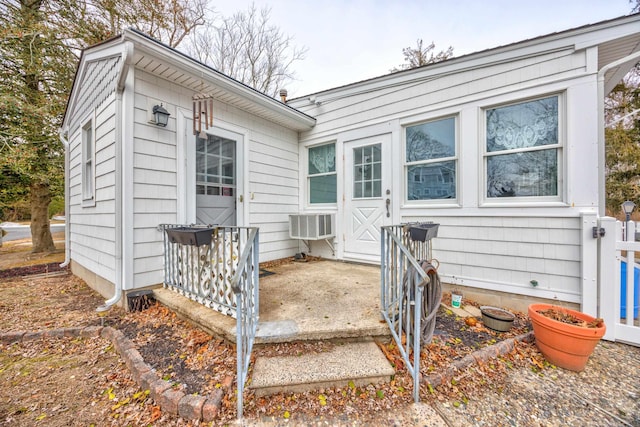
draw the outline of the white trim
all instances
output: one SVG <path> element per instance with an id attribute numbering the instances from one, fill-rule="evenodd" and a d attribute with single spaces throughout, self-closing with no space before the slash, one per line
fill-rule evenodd
<path id="1" fill-rule="evenodd" d="M 266 109 L 277 114 L 286 120 L 297 125 L 291 128 L 299 131 L 310 130 L 316 123 L 316 119 L 229 77 L 187 56 L 170 49 L 158 42 L 129 29 L 123 31 L 123 40 L 132 40 L 141 52 L 146 52 L 154 56 L 166 65 L 173 66 L 197 76 L 220 89 L 244 99 L 248 102 Z"/>
<path id="2" fill-rule="evenodd" d="M 581 251 L 581 277 L 582 281 L 581 292 L 581 311 L 594 317 L 598 317 L 598 239 L 593 238 L 593 228 L 599 226 L 596 213 L 581 213 L 581 222 L 582 228 L 581 243 L 580 247 Z"/>
<path id="3" fill-rule="evenodd" d="M 454 208 L 461 207 L 461 190 L 462 186 L 460 170 L 461 170 L 461 146 L 460 142 L 461 122 L 461 118 L 460 109 L 456 109 L 456 111 L 450 114 L 438 115 L 418 121 L 412 122 L 404 122 L 401 127 L 400 161 L 402 165 L 402 193 L 400 201 L 403 208 Z M 406 134 L 408 128 L 444 120 L 454 118 L 454 155 L 449 157 L 423 160 L 415 162 L 406 162 L 407 155 L 406 148 L 407 143 Z M 408 200 L 408 168 L 411 166 L 427 165 L 447 161 L 453 161 L 455 165 L 455 187 L 456 197 L 452 199 L 432 199 Z"/>
<path id="4" fill-rule="evenodd" d="M 606 179 L 605 174 L 606 163 L 605 142 L 605 125 L 604 121 L 605 107 L 604 103 L 607 92 L 605 91 L 606 77 L 607 72 L 613 68 L 623 65 L 632 61 L 640 59 L 640 50 L 603 66 L 597 73 L 597 90 L 598 142 L 598 192 L 599 198 L 598 202 L 599 208 L 599 215 L 604 217 L 606 206 L 606 188 L 605 183 Z"/>
<path id="5" fill-rule="evenodd" d="M 465 286 L 475 288 L 482 290 L 490 290 L 517 295 L 521 295 L 560 301 L 576 303 L 581 303 L 581 294 L 559 290 L 543 289 L 539 287 L 526 287 L 514 285 L 513 283 L 504 282 L 479 280 L 463 276 L 440 275 L 442 282 L 453 285 Z"/>
<path id="6" fill-rule="evenodd" d="M 61 128 L 66 129 L 70 125 L 69 120 L 80 95 L 80 86 L 84 80 L 88 64 L 95 62 L 125 55 L 131 48 L 130 44 L 104 46 L 99 45 L 83 52 L 80 60 L 67 105 Z M 128 71 L 123 67 L 120 72 Z"/>
<path id="7" fill-rule="evenodd" d="M 135 68 L 128 71 L 125 85 L 128 90 L 123 91 L 122 108 L 122 140 L 121 144 L 122 156 L 121 194 L 122 206 L 122 227 L 120 231 L 122 235 L 122 289 L 125 290 L 135 285 L 134 278 L 134 200 L 134 146 L 135 142 L 134 135 L 135 83 Z"/>
<path id="8" fill-rule="evenodd" d="M 334 210 L 337 206 L 340 195 L 337 184 L 338 178 L 338 166 L 339 160 L 337 152 L 338 150 L 338 144 L 336 140 L 304 146 L 303 159 L 304 190 L 304 204 L 307 209 L 330 210 Z M 330 203 L 311 203 L 310 177 L 328 176 L 332 175 L 336 175 L 336 202 Z M 332 145 L 333 145 L 335 158 L 334 163 L 334 171 L 332 172 L 321 173 L 310 175 L 309 172 L 309 149 Z M 302 190 L 302 185 L 300 185 L 300 190 Z"/>
<path id="9" fill-rule="evenodd" d="M 96 143 L 96 118 L 95 107 L 81 122 L 83 124 L 80 126 L 81 134 L 81 160 L 82 164 L 81 169 L 81 183 L 82 207 L 95 207 L 96 203 Z M 87 176 L 87 165 L 90 161 L 90 176 Z M 91 153 L 88 153 L 87 146 L 90 138 Z"/>
<path id="10" fill-rule="evenodd" d="M 204 131 L 205 133 L 229 139 L 236 141 L 236 192 L 235 196 L 236 204 L 236 226 L 244 226 L 249 223 L 249 210 L 248 206 L 250 199 L 246 193 L 248 187 L 245 183 L 249 180 L 249 169 L 248 165 L 249 155 L 249 133 L 247 129 L 227 123 L 218 123 Z M 187 193 L 193 192 L 193 222 L 195 222 L 196 201 L 195 190 L 196 186 L 195 167 L 195 144 L 189 144 L 193 147 L 187 151 L 189 165 L 192 161 L 192 167 L 187 169 L 193 171 L 193 186 L 189 181 L 192 177 L 187 178 Z"/>
<path id="11" fill-rule="evenodd" d="M 478 107 L 479 117 L 479 133 L 478 178 L 480 195 L 478 207 L 523 207 L 546 206 L 566 206 L 567 188 L 567 157 L 566 152 L 568 145 L 566 128 L 568 117 L 566 109 L 566 90 L 562 90 L 528 97 L 517 98 L 510 101 L 491 104 L 485 104 Z M 558 97 L 558 118 L 557 129 L 558 143 L 553 145 L 543 146 L 534 151 L 554 150 L 557 154 L 557 195 L 553 196 L 525 197 L 507 197 L 501 198 L 497 197 L 487 198 L 487 160 L 489 156 L 506 155 L 526 151 L 533 151 L 531 148 L 505 150 L 495 154 L 488 154 L 487 147 L 486 110 L 517 105 L 552 97 Z"/>
<path id="12" fill-rule="evenodd" d="M 178 107 L 176 109 L 176 131 L 177 135 L 176 142 L 176 164 L 177 169 L 176 194 L 176 223 L 181 224 L 193 223 L 195 220 L 195 193 L 187 190 L 190 188 L 195 190 L 195 174 L 186 172 L 195 170 L 195 147 L 192 140 L 193 138 L 191 131 L 190 121 L 193 120 L 191 110 Z M 190 134 L 192 138 L 188 138 Z"/>

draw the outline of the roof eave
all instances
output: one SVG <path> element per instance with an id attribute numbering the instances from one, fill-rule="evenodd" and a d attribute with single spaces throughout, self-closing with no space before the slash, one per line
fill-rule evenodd
<path id="1" fill-rule="evenodd" d="M 137 48 L 158 58 L 167 63 L 196 75 L 201 75 L 205 79 L 234 95 L 267 109 L 275 112 L 283 117 L 293 125 L 292 129 L 298 131 L 308 131 L 316 125 L 316 119 L 242 83 L 202 63 L 143 34 L 133 30 L 126 30 L 123 34 L 124 39 L 133 41 Z"/>

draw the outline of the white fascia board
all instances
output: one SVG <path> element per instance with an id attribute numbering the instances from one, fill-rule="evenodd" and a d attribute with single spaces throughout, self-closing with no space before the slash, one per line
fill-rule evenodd
<path id="1" fill-rule="evenodd" d="M 576 49 L 583 49 L 600 44 L 629 36 L 640 32 L 640 15 L 635 15 L 627 21 L 623 21 L 612 23 L 612 25 L 587 32 L 584 34 L 577 35 Z"/>
<path id="2" fill-rule="evenodd" d="M 166 63 L 196 76 L 200 76 L 221 88 L 252 103 L 274 111 L 283 116 L 299 123 L 308 130 L 315 126 L 316 119 L 241 83 L 183 54 L 146 37 L 140 35 L 127 29 L 123 34 L 124 39 L 132 40 L 137 48 L 152 55 Z"/>

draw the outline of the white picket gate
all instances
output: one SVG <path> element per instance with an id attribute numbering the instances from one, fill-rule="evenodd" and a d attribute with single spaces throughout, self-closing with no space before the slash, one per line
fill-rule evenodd
<path id="1" fill-rule="evenodd" d="M 599 219 L 599 226 L 606 234 L 599 238 L 599 269 L 598 309 L 599 317 L 603 318 L 607 329 L 604 340 L 619 341 L 640 346 L 640 325 L 635 303 L 637 290 L 635 284 L 635 266 L 636 252 L 640 252 L 640 242 L 635 242 L 635 222 L 629 222 L 626 231 L 621 222 L 609 217 L 604 217 Z M 626 293 L 622 296 L 621 283 L 621 261 L 626 261 Z M 626 314 L 625 318 L 621 318 L 621 306 L 624 301 Z M 623 240 L 623 231 L 629 236 L 629 240 Z"/>

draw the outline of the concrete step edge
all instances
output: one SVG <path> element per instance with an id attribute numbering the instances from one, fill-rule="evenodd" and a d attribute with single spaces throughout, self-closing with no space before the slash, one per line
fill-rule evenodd
<path id="1" fill-rule="evenodd" d="M 346 386 L 351 380 L 357 385 L 363 385 L 390 380 L 395 371 L 375 342 L 353 342 L 337 346 L 330 351 L 325 353 L 293 356 L 259 357 L 255 361 L 251 382 L 248 387 L 255 390 L 257 395 L 261 396 L 283 391 L 296 392 L 303 392 L 333 386 Z"/>

